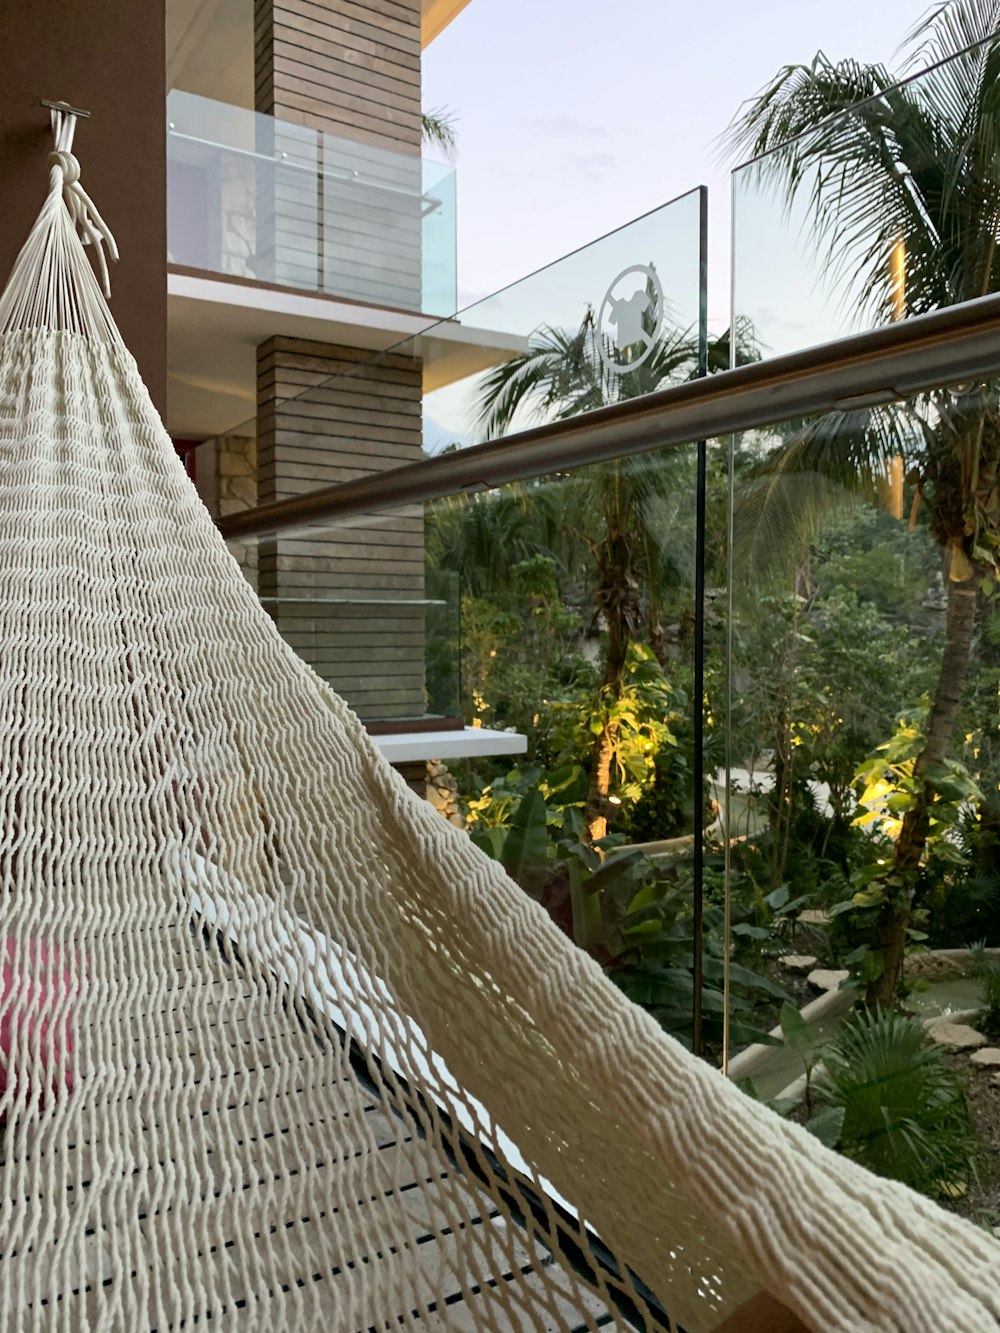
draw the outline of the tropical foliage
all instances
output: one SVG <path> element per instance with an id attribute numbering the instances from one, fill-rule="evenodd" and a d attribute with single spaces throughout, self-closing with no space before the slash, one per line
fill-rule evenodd
<path id="1" fill-rule="evenodd" d="M 642 458 L 586 470 L 572 485 L 575 522 L 564 514 L 563 527 L 569 527 L 589 555 L 593 576 L 589 581 L 592 623 L 602 627 L 605 639 L 585 811 L 585 832 L 593 843 L 606 836 L 615 770 L 621 767 L 622 729 L 628 727 L 629 713 L 622 703 L 630 650 L 643 639 L 662 652 L 662 619 L 666 591 L 688 577 L 693 564 L 693 527 L 678 520 L 677 497 L 691 495 L 691 455 L 679 451 L 672 459 Z M 544 325 L 535 335 L 527 352 L 499 366 L 483 379 L 479 426 L 488 439 L 504 434 L 514 423 L 538 417 L 559 420 L 642 395 L 703 373 L 706 367 L 729 365 L 729 336 L 704 348 L 692 332 L 662 327 L 651 278 L 642 319 L 643 342 L 623 347 L 613 346 L 589 309 L 575 332 Z"/>
<path id="2" fill-rule="evenodd" d="M 783 193 L 789 204 L 805 199 L 819 256 L 860 318 L 884 322 L 982 296 L 1000 289 L 1000 45 L 994 39 L 998 18 L 995 5 L 978 0 L 954 0 L 935 9 L 910 35 L 911 59 L 945 61 L 929 74 L 901 86 L 886 68 L 850 60 L 834 63 L 820 55 L 809 65 L 787 66 L 735 122 L 729 138 L 736 151 L 759 156 L 758 179 Z M 945 627 L 920 750 L 914 757 L 913 790 L 886 862 L 876 939 L 883 965 L 868 987 L 871 1004 L 889 1005 L 899 984 L 910 913 L 924 888 L 936 773 L 951 755 L 981 602 L 993 595 L 1000 556 L 1000 397 L 994 384 L 969 383 L 933 391 L 897 408 L 838 413 L 802 426 L 761 461 L 757 476 L 772 480 L 809 474 L 831 484 L 877 495 L 894 473 L 907 479 L 914 519 L 922 509 L 940 555 L 947 586 Z"/>
<path id="3" fill-rule="evenodd" d="M 484 761 L 459 775 L 470 834 L 622 988 L 682 1041 L 693 1040 L 695 908 L 693 849 L 703 839 L 704 963 L 701 990 L 707 1057 L 720 1057 L 728 972 L 732 1047 L 780 1032 L 806 1074 L 805 1106 L 771 1103 L 858 1162 L 938 1196 L 972 1187 L 979 1156 L 960 1080 L 901 1007 L 918 1003 L 903 957 L 936 947 L 1000 946 L 1000 603 L 996 590 L 1000 529 L 1000 385 L 972 381 L 921 395 L 900 406 L 847 411 L 745 434 L 732 448 L 708 445 L 704 698 L 693 690 L 695 450 L 682 448 L 439 502 L 427 514 L 428 560 L 461 580 L 464 711 L 477 722 L 526 734 L 530 753 L 517 770 Z M 994 8 L 959 0 L 939 8 L 911 39 L 914 60 L 956 52 L 953 63 L 901 89 L 887 70 L 850 61 L 788 67 L 738 119 L 731 139 L 741 152 L 759 152 L 758 183 L 805 212 L 820 261 L 861 323 L 906 317 L 1000 288 L 995 252 L 1000 194 L 1000 66 L 993 41 L 965 53 L 966 38 L 993 34 Z M 644 325 L 644 343 L 612 351 L 589 311 L 577 327 L 540 326 L 525 353 L 482 377 L 479 430 L 488 436 L 606 406 L 729 364 L 730 336 L 700 349 L 690 330 Z M 820 1042 L 799 1011 L 817 992 L 805 976 L 815 966 L 846 971 L 852 999 L 868 1001 L 831 1045 Z M 987 1030 L 999 1033 L 998 963 L 983 949 L 973 959 L 985 994 Z M 768 329 L 736 331 L 737 360 L 753 358 Z M 693 717 L 704 708 L 704 752 L 695 755 Z M 694 789 L 699 757 L 709 781 Z"/>

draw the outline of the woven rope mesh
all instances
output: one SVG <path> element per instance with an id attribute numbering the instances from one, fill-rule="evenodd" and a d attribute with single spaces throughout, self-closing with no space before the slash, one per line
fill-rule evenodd
<path id="1" fill-rule="evenodd" d="M 414 796 L 381 757 L 352 713 L 279 638 L 188 481 L 128 353 L 113 333 L 82 250 L 50 195 L 48 225 L 62 236 L 60 284 L 92 318 L 62 316 L 23 292 L 34 270 L 23 263 L 0 337 L 0 1047 L 0 1320 L 7 1329 L 165 1330 L 178 1328 L 575 1330 L 610 1326 L 710 1330 L 763 1283 L 816 1330 L 992 1330 L 1000 1313 L 997 1243 L 905 1189 L 878 1181 L 755 1104 L 680 1047 L 626 999 L 470 841 Z"/>

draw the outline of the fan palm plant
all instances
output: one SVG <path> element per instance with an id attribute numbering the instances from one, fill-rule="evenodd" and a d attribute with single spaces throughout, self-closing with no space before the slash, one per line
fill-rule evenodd
<path id="1" fill-rule="evenodd" d="M 846 1021 L 833 1042 L 822 1050 L 823 1068 L 816 1080 L 815 1092 L 821 1105 L 838 1114 L 840 1150 L 877 1174 L 904 1182 L 932 1196 L 965 1186 L 974 1172 L 983 1146 L 972 1126 L 960 1077 L 944 1062 L 940 1047 L 929 1045 L 922 1023 L 899 1013 L 861 1010 Z"/>
<path id="2" fill-rule="evenodd" d="M 622 697 L 630 645 L 644 637 L 656 646 L 662 593 L 669 584 L 688 579 L 694 552 L 692 542 L 665 543 L 664 519 L 675 510 L 676 494 L 686 486 L 689 497 L 694 477 L 684 474 L 691 461 L 678 453 L 668 465 L 662 458 L 642 458 L 589 468 L 576 479 L 577 534 L 591 556 L 594 617 L 606 630 L 606 650 L 588 791 L 584 811 L 585 826 L 591 842 L 605 836 L 620 726 L 616 705 Z M 528 351 L 490 372 L 482 381 L 478 427 L 487 439 L 502 435 L 520 420 L 560 420 L 651 392 L 699 373 L 699 340 L 685 331 L 655 328 L 655 303 L 651 286 L 643 326 L 648 343 L 613 350 L 599 329 L 593 311 L 589 309 L 575 332 L 544 325 L 533 335 Z M 710 367 L 729 365 L 728 335 L 709 348 Z M 642 363 L 628 370 L 629 357 L 645 352 Z"/>
<path id="3" fill-rule="evenodd" d="M 942 61 L 917 80 L 899 85 L 884 67 L 849 60 L 834 64 L 820 53 L 810 65 L 787 66 L 734 123 L 728 139 L 736 151 L 758 157 L 757 178 L 782 192 L 788 204 L 806 199 L 824 267 L 865 317 L 881 323 L 1000 291 L 1000 42 L 1000 5 L 993 0 L 952 0 L 935 8 L 910 34 L 911 61 Z M 764 466 L 770 473 L 809 471 L 836 482 L 858 482 L 875 494 L 900 457 L 918 504 L 923 503 L 949 579 L 944 645 L 914 780 L 914 794 L 882 883 L 882 904 L 875 942 L 882 972 L 869 985 L 869 1004 L 891 1004 L 901 973 L 906 932 L 932 817 L 935 774 L 949 753 L 974 636 L 978 598 L 992 589 L 1000 558 L 1000 398 L 997 385 L 972 384 L 936 391 L 899 409 L 840 414 L 801 428 Z"/>

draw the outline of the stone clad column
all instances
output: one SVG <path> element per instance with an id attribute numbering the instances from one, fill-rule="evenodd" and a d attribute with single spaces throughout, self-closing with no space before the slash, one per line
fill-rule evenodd
<path id="1" fill-rule="evenodd" d="M 256 109 L 267 115 L 418 155 L 420 150 L 421 0 L 257 0 L 255 13 Z"/>
<path id="2" fill-rule="evenodd" d="M 255 438 L 232 434 L 204 442 L 197 450 L 195 469 L 196 488 L 212 516 L 218 519 L 253 508 L 257 503 L 257 448 Z M 247 541 L 232 541 L 227 544 L 253 588 L 257 589 L 257 543 L 254 538 Z"/>

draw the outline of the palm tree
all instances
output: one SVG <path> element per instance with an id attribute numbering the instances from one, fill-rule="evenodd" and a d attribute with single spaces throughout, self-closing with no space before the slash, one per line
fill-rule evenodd
<path id="1" fill-rule="evenodd" d="M 600 691 L 600 724 L 595 736 L 583 822 L 591 842 L 606 835 L 614 765 L 621 736 L 614 705 L 622 698 L 629 647 L 643 636 L 656 645 L 662 592 L 667 584 L 691 577 L 682 569 L 684 546 L 672 549 L 663 539 L 664 501 L 687 483 L 689 500 L 694 479 L 680 476 L 690 461 L 677 454 L 669 467 L 660 459 L 646 457 L 585 470 L 576 491 L 579 519 L 577 534 L 593 558 L 593 617 L 606 628 L 606 653 Z M 547 325 L 536 331 L 526 352 L 491 371 L 483 380 L 478 426 L 486 439 L 502 435 L 519 419 L 559 420 L 647 393 L 697 374 L 700 364 L 698 338 L 680 330 L 657 331 L 657 304 L 650 284 L 642 328 L 648 342 L 614 350 L 599 329 L 592 310 L 588 310 L 575 333 Z M 728 336 L 713 343 L 709 357 L 714 368 L 729 363 Z M 627 366 L 645 353 L 644 359 L 631 370 Z"/>
<path id="2" fill-rule="evenodd" d="M 885 322 L 1000 291 L 997 239 L 1000 234 L 1000 7 L 994 0 L 949 0 L 917 25 L 908 37 L 912 62 L 944 61 L 916 81 L 899 85 L 884 67 L 849 60 L 833 63 L 820 53 L 810 65 L 789 66 L 743 111 L 730 129 L 730 144 L 745 155 L 767 154 L 756 166 L 758 179 L 782 190 L 788 205 L 805 196 L 813 218 L 815 239 L 828 270 L 866 315 Z M 895 410 L 844 414 L 804 428 L 770 463 L 773 470 L 807 469 L 832 480 L 858 479 L 875 492 L 897 457 L 927 514 L 949 578 L 944 646 L 915 775 L 914 792 L 884 882 L 884 898 L 874 942 L 884 967 L 867 992 L 870 1005 L 891 1004 L 901 973 L 907 927 L 928 841 L 937 766 L 948 757 L 970 657 L 980 592 L 996 575 L 1000 549 L 1000 397 L 996 386 L 976 384 L 934 392 Z M 905 260 L 905 290 L 900 279 L 900 260 Z"/>

